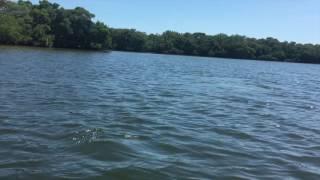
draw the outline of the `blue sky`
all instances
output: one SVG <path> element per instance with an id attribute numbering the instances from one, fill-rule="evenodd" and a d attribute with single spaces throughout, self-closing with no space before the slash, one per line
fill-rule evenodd
<path id="1" fill-rule="evenodd" d="M 215 34 L 220 33 L 245 35 L 251 37 L 261 38 L 268 37 L 274 37 L 281 40 L 294 41 L 302 43 L 312 43 L 320 44 L 320 0 L 51 0 L 51 2 L 56 2 L 67 8 L 73 8 L 77 6 L 84 7 L 96 15 L 96 19 L 104 22 L 111 27 L 120 28 L 132 28 L 149 33 L 160 33 L 166 30 L 172 30 L 180 32 L 204 32 L 208 34 Z M 32 2 L 38 2 L 38 0 L 32 0 Z"/>

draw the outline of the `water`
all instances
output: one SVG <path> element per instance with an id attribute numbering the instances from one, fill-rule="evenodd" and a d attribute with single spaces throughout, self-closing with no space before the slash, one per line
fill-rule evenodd
<path id="1" fill-rule="evenodd" d="M 22 48 L 0 47 L 0 179 L 69 179 L 73 178 L 104 179 L 226 179 L 320 179 L 320 65 L 315 65 L 238 60 L 114 52 L 108 53 Z"/>

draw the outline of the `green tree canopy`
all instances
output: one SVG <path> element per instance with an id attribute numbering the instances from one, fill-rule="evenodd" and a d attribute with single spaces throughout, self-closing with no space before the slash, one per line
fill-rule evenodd
<path id="1" fill-rule="evenodd" d="M 202 33 L 180 33 L 172 31 L 167 31 L 161 34 L 149 34 L 132 29 L 122 29 L 108 28 L 104 23 L 93 21 L 94 15 L 87 10 L 81 7 L 70 9 L 65 9 L 58 4 L 50 2 L 46 0 L 42 0 L 37 4 L 33 4 L 29 1 L 14 1 L 0 0 L 0 44 L 27 45 L 49 47 L 89 49 L 99 50 L 104 49 L 110 49 L 126 51 L 147 52 L 153 52 L 157 53 L 189 55 L 231 58 L 283 61 L 313 63 L 320 63 L 320 45 L 300 44 L 293 42 L 281 42 L 274 38 L 258 39 L 237 35 L 233 35 L 229 36 L 225 34 L 209 35 Z"/>

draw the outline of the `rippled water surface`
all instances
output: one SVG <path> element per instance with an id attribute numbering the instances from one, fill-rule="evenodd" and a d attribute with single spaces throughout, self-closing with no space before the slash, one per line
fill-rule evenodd
<path id="1" fill-rule="evenodd" d="M 0 179 L 58 179 L 62 178 L 117 179 L 213 179 L 217 178 L 238 179 L 320 179 L 320 66 L 316 65 L 191 57 L 116 52 L 109 53 L 0 47 Z"/>

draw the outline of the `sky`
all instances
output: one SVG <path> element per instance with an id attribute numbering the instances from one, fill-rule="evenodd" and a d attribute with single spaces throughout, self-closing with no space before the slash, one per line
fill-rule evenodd
<path id="1" fill-rule="evenodd" d="M 307 43 L 320 44 L 320 0 L 49 0 L 60 4 L 66 8 L 73 8 L 78 6 L 86 8 L 96 16 L 95 20 L 101 21 L 114 28 L 131 28 L 150 33 L 161 33 L 167 30 L 171 30 L 179 32 L 202 32 L 213 35 L 220 33 L 224 33 L 229 35 L 236 34 L 245 35 L 251 37 L 260 38 L 273 37 L 283 41 L 293 41 L 301 43 Z M 31 0 L 34 4 L 39 0 Z"/>

